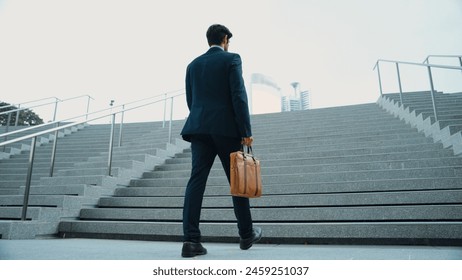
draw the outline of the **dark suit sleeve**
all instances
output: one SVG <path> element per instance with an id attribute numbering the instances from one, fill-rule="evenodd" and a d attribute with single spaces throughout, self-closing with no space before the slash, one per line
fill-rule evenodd
<path id="1" fill-rule="evenodd" d="M 235 54 L 232 61 L 230 71 L 230 77 L 229 75 L 230 83 L 230 89 L 233 107 L 235 118 L 241 137 L 248 137 L 252 136 L 250 120 L 249 112 L 247 95 L 244 82 L 242 75 L 242 64 L 240 56 L 237 54 Z"/>
<path id="2" fill-rule="evenodd" d="M 192 92 L 191 85 L 190 70 L 190 66 L 188 65 L 186 72 L 185 83 L 186 99 L 189 110 L 191 110 L 192 102 Z"/>

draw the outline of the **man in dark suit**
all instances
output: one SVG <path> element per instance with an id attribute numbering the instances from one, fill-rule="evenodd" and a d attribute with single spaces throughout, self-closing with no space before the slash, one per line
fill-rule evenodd
<path id="1" fill-rule="evenodd" d="M 187 67 L 186 80 L 186 98 L 190 113 L 181 134 L 184 140 L 191 142 L 192 160 L 192 167 L 191 176 L 186 188 L 183 213 L 183 219 L 184 241 L 182 251 L 182 257 L 192 257 L 206 254 L 207 250 L 201 245 L 201 233 L 199 229 L 200 212 L 207 179 L 215 158 L 218 154 L 221 161 L 228 180 L 230 179 L 230 153 L 239 150 L 242 144 L 249 146 L 253 143 L 247 97 L 242 72 L 241 57 L 237 54 L 227 52 L 232 33 L 223 25 L 216 24 L 209 27 L 206 34 L 208 43 L 210 47 L 206 53 L 193 60 Z M 246 250 L 261 239 L 261 229 L 253 227 L 248 198 L 232 197 L 235 215 L 237 219 L 240 241 L 240 248 Z"/>

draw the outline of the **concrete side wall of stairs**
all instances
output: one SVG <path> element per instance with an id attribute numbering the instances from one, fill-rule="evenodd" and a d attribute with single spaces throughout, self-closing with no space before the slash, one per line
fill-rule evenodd
<path id="1" fill-rule="evenodd" d="M 462 155 L 462 93 L 446 94 L 440 93 L 436 93 L 436 101 L 439 120 L 435 122 L 434 110 L 432 104 L 430 92 L 417 92 L 415 93 L 405 93 L 402 105 L 398 94 L 393 94 L 385 95 L 376 102 L 384 109 L 391 114 L 399 118 L 422 132 L 427 136 L 432 138 L 436 142 L 441 142 L 445 148 L 451 148 L 455 155 Z"/>

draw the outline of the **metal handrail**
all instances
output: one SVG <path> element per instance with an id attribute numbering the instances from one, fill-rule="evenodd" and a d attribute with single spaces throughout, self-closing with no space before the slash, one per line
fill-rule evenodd
<path id="1" fill-rule="evenodd" d="M 429 62 L 429 58 L 431 57 L 448 58 L 458 58 L 459 62 L 462 68 L 462 55 L 428 55 L 424 61 L 422 62 L 428 64 Z"/>
<path id="2" fill-rule="evenodd" d="M 88 111 L 89 107 L 89 102 L 87 105 L 87 113 L 82 115 L 77 116 L 62 120 L 55 121 L 34 126 L 30 126 L 19 130 L 11 131 L 13 132 L 8 132 L 8 125 L 7 128 L 6 133 L 0 134 L 0 138 L 3 137 L 6 142 L 9 136 L 31 130 L 47 126 L 51 126 L 54 125 L 59 126 L 63 122 L 67 122 L 76 119 L 84 117 L 88 120 L 88 116 L 92 115 L 106 111 L 112 110 L 115 108 L 120 108 L 125 109 L 125 106 L 141 102 L 160 97 L 165 95 L 165 102 L 168 98 L 167 95 L 174 93 L 180 92 L 185 90 L 183 89 L 178 89 L 154 96 L 137 100 L 120 105 L 114 107 L 112 106 L 105 109 L 100 110 L 89 113 Z M 164 108 L 164 112 L 163 127 L 165 127 L 165 105 Z M 74 97 L 66 100 L 75 99 L 83 96 L 77 96 L 79 97 Z M 121 142 L 121 134 L 118 141 Z M 122 124 L 123 122 L 123 113 L 122 115 Z M 3 149 L 5 152 L 5 145 Z M 119 142 L 119 147 L 121 144 Z"/>
<path id="3" fill-rule="evenodd" d="M 55 101 L 37 105 L 29 107 L 19 108 L 13 110 L 2 112 L 0 112 L 0 115 L 17 112 L 20 111 L 26 110 L 52 104 L 56 104 L 59 102 L 64 102 L 80 98 L 84 97 L 88 97 L 88 100 L 93 99 L 91 100 L 95 100 L 94 98 L 89 95 L 79 95 L 81 96 L 77 96 L 65 99 L 60 99 L 56 97 L 53 98 L 57 99 Z M 87 111 L 88 113 L 89 105 L 89 104 L 87 104 Z M 54 119 L 56 116 L 56 109 L 54 113 Z"/>
<path id="4" fill-rule="evenodd" d="M 57 104 L 60 102 L 64 102 L 84 97 L 88 97 L 87 108 L 87 112 L 89 111 L 89 107 L 90 99 L 95 100 L 94 98 L 89 95 L 79 95 L 81 96 L 77 96 L 65 99 L 60 99 L 56 97 L 54 97 L 56 100 L 52 102 L 45 103 L 33 106 L 21 108 L 19 108 L 12 110 L 1 112 L 0 111 L 0 115 L 9 114 L 16 112 L 18 115 L 20 111 L 29 110 L 33 108 L 41 107 L 46 105 L 55 104 L 55 107 L 53 120 L 54 122 L 56 118 L 57 108 Z M 16 124 L 17 126 L 18 117 L 16 120 Z M 42 100 L 38 100 L 38 101 L 45 100 L 47 99 L 40 99 Z"/>
<path id="5" fill-rule="evenodd" d="M 76 116 L 66 119 L 56 121 L 42 124 L 34 126 L 29 126 L 25 128 L 18 130 L 1 134 L 0 133 L 0 138 L 2 137 L 6 137 L 15 134 L 20 133 L 34 129 L 35 129 L 47 126 L 58 125 L 63 122 L 67 122 L 76 119 L 84 117 L 86 117 L 86 120 L 88 120 L 88 116 L 103 112 L 112 109 L 111 107 L 108 108 L 96 111 L 90 113 L 86 113 L 78 116 Z"/>
<path id="6" fill-rule="evenodd" d="M 47 126 L 53 124 L 60 123 L 56 121 L 56 115 L 58 106 L 58 102 L 64 102 L 84 97 L 88 97 L 86 112 L 87 116 L 88 115 L 90 104 L 90 99 L 95 100 L 89 95 L 82 95 L 60 100 L 62 99 L 55 97 L 52 97 L 56 99 L 54 102 L 52 102 L 38 105 L 25 108 L 20 108 L 0 113 L 0 115 L 4 114 L 8 114 L 8 116 L 6 128 L 6 132 L 0 135 L 0 137 L 4 137 L 4 141 L 6 141 L 8 136 L 14 134 L 26 131 L 31 129 L 35 129 L 39 127 Z M 16 117 L 15 126 L 18 126 L 19 115 L 20 111 L 27 110 L 38 107 L 44 106 L 50 104 L 55 104 L 53 121 L 49 123 L 45 123 L 37 126 L 32 126 L 22 129 L 11 132 L 9 132 L 10 123 L 11 117 L 11 113 L 16 112 Z M 47 98 L 38 100 L 29 102 L 29 103 L 34 102 L 45 100 L 51 98 Z M 5 150 L 5 146 L 4 148 L 3 150 Z"/>
<path id="7" fill-rule="evenodd" d="M 395 63 L 411 65 L 422 66 L 435 68 L 452 69 L 458 70 L 462 70 L 462 65 L 461 67 L 457 66 L 444 65 L 438 64 L 434 64 L 420 63 L 414 62 L 402 61 L 392 60 L 378 59 L 373 69 L 374 71 L 379 62 L 384 62 Z"/>
<path id="8" fill-rule="evenodd" d="M 57 99 L 53 102 L 51 102 L 34 106 L 29 107 L 25 108 L 19 108 L 7 111 L 1 112 L 0 111 L 0 115 L 3 115 L 8 114 L 6 129 L 7 133 L 9 130 L 9 129 L 11 118 L 11 114 L 15 112 L 16 112 L 16 115 L 15 126 L 18 126 L 19 116 L 20 112 L 26 110 L 33 108 L 39 107 L 52 104 L 55 104 L 54 115 L 54 121 L 55 119 L 57 110 L 58 102 L 61 101 L 61 100 L 56 97 L 53 98 Z"/>
<path id="9" fill-rule="evenodd" d="M 44 98 L 36 100 L 35 100 L 19 103 L 16 105 L 18 106 L 26 104 L 33 103 L 49 99 L 57 99 L 57 97 L 46 97 L 48 98 Z M 13 104 L 8 105 L 0 106 L 0 110 L 1 109 L 9 107 L 16 106 Z"/>
<path id="10" fill-rule="evenodd" d="M 435 92 L 431 68 L 449 69 L 454 70 L 462 70 L 462 67 L 436 64 L 422 63 L 409 62 L 403 61 L 390 60 L 378 59 L 373 69 L 374 70 L 377 68 L 379 84 L 380 92 L 381 97 L 383 94 L 381 79 L 379 64 L 380 62 L 395 63 L 397 71 L 398 81 L 400 92 L 400 100 L 403 105 L 403 95 L 401 83 L 401 79 L 399 69 L 399 64 L 411 65 L 418 66 L 422 66 L 427 68 L 429 76 L 429 80 L 431 88 L 431 92 L 432 102 L 435 119 L 435 121 L 438 121 L 438 113 L 436 101 Z M 427 61 L 428 63 L 428 56 Z"/>
<path id="11" fill-rule="evenodd" d="M 127 109 L 123 108 L 122 110 L 87 120 L 64 125 L 28 135 L 24 136 L 0 143 L 0 147 L 26 140 L 31 139 L 31 143 L 25 189 L 21 220 L 26 220 L 27 215 L 27 211 L 31 185 L 36 146 L 38 136 L 55 132 L 55 135 L 52 150 L 50 169 L 50 177 L 52 177 L 56 155 L 58 138 L 58 132 L 64 129 L 94 121 L 111 116 L 111 128 L 109 145 L 108 166 L 108 176 L 112 176 L 111 172 L 112 166 L 112 159 L 114 144 L 113 142 L 114 138 L 115 122 L 117 114 L 122 114 L 120 132 L 122 131 L 123 114 L 126 112 L 144 107 L 169 99 L 171 100 L 171 105 L 169 133 L 169 143 L 171 143 L 172 124 L 173 114 L 173 101 L 175 97 L 184 95 L 184 91 L 183 93 L 175 95 L 141 105 L 133 107 Z M 121 138 L 119 138 L 119 147 L 121 144 Z M 132 104 L 138 102 L 138 101 L 129 103 Z"/>
<path id="12" fill-rule="evenodd" d="M 56 104 L 61 101 L 59 98 L 56 98 L 56 100 L 52 102 L 49 102 L 33 106 L 29 107 L 19 108 L 7 111 L 1 112 L 0 111 L 0 115 L 8 114 L 18 112 L 25 110 L 29 110 L 30 109 L 39 107 L 52 104 Z"/>

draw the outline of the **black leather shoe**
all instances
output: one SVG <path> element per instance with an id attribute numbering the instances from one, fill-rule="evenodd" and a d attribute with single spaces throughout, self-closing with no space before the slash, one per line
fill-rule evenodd
<path id="1" fill-rule="evenodd" d="M 240 241 L 240 249 L 245 250 L 246 250 L 253 246 L 252 245 L 260 240 L 262 236 L 262 232 L 261 228 L 255 227 L 252 232 L 252 236 L 248 238 L 244 239 L 241 238 Z"/>
<path id="2" fill-rule="evenodd" d="M 207 254 L 207 250 L 203 247 L 201 243 L 188 242 L 184 242 L 183 244 L 182 253 L 182 257 L 188 258 L 186 257 L 192 257 L 200 255 L 204 255 Z"/>

